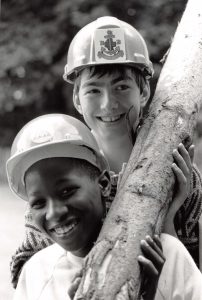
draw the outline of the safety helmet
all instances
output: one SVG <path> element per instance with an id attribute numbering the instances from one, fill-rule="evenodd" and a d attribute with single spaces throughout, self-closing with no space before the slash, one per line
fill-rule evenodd
<path id="1" fill-rule="evenodd" d="M 25 200 L 26 200 L 26 194 L 24 180 L 24 176 L 29 167 L 40 160 L 55 157 L 62 157 L 82 159 L 87 161 L 98 168 L 100 171 L 109 170 L 109 166 L 106 160 L 100 151 L 97 143 L 94 137 L 88 128 L 79 120 L 67 115 L 61 114 L 48 114 L 35 118 L 24 126 L 19 132 L 14 140 L 11 149 L 11 155 L 7 162 L 6 166 L 8 181 L 12 191 Z"/>
<path id="2" fill-rule="evenodd" d="M 140 70 L 145 78 L 150 78 L 153 74 L 153 67 L 150 60 L 146 44 L 143 38 L 135 28 L 127 23 L 114 17 L 107 16 L 105 17 L 101 17 L 82 28 L 74 37 L 69 47 L 67 58 L 67 64 L 65 65 L 63 79 L 69 82 L 73 83 L 78 73 L 87 66 L 93 66 L 105 64 L 124 64 L 132 66 Z"/>

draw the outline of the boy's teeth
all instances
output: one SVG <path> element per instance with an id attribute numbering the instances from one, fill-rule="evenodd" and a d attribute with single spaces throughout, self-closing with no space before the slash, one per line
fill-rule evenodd
<path id="1" fill-rule="evenodd" d="M 101 120 L 105 122 L 112 122 L 118 120 L 120 117 L 120 115 L 116 116 L 108 117 L 101 117 Z"/>
<path id="2" fill-rule="evenodd" d="M 77 224 L 77 222 L 73 222 L 75 223 L 72 223 L 69 225 L 58 227 L 57 227 L 54 229 L 56 233 L 57 234 L 62 235 L 67 233 L 71 231 Z"/>

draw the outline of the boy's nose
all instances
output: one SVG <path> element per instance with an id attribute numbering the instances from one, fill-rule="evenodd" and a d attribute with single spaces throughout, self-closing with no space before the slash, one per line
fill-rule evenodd
<path id="1" fill-rule="evenodd" d="M 117 99 L 113 94 L 112 92 L 108 91 L 106 91 L 103 96 L 101 107 L 104 110 L 111 111 L 109 110 L 117 109 L 119 104 L 118 105 L 118 101 Z"/>
<path id="2" fill-rule="evenodd" d="M 60 201 L 54 200 L 50 200 L 48 204 L 46 214 L 46 219 L 48 220 L 53 219 L 57 219 L 68 213 L 68 209 L 67 205 L 63 203 Z"/>

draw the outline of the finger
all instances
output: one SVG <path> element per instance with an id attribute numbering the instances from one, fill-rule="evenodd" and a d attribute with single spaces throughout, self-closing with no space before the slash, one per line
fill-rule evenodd
<path id="1" fill-rule="evenodd" d="M 156 251 L 157 254 L 162 257 L 162 259 L 166 260 L 165 259 L 165 258 L 163 254 L 163 251 L 160 239 L 159 237 L 158 242 L 157 244 L 154 238 L 152 240 L 151 236 L 147 235 L 146 237 L 146 241 L 151 248 L 155 251 Z M 160 244 L 160 248 L 159 246 Z"/>
<path id="2" fill-rule="evenodd" d="M 180 154 L 183 158 L 188 168 L 190 169 L 192 168 L 192 164 L 191 159 L 189 152 L 181 142 L 178 147 L 178 150 Z"/>
<path id="3" fill-rule="evenodd" d="M 141 243 L 140 242 L 142 252 L 145 258 L 149 259 L 152 262 L 156 269 L 160 271 L 162 268 L 164 264 L 165 260 L 163 257 L 163 254 L 160 254 L 155 250 L 144 240 L 142 240 Z"/>
<path id="4" fill-rule="evenodd" d="M 194 155 L 195 147 L 194 145 L 191 145 L 188 150 L 191 162 L 193 164 L 194 159 Z"/>
<path id="5" fill-rule="evenodd" d="M 82 277 L 83 273 L 83 269 L 82 269 L 78 271 L 77 271 L 74 276 L 72 280 L 72 284 L 74 282 L 77 277 Z"/>
<path id="6" fill-rule="evenodd" d="M 78 288 L 81 281 L 81 277 L 77 277 L 74 282 L 73 282 L 68 290 L 68 294 L 71 300 L 73 299 Z"/>
<path id="7" fill-rule="evenodd" d="M 172 165 L 172 169 L 177 179 L 178 183 L 185 186 L 186 188 L 187 180 L 187 179 L 182 170 L 174 163 Z"/>
<path id="8" fill-rule="evenodd" d="M 186 199 L 190 191 L 190 177 L 188 176 L 186 177 L 178 166 L 174 163 L 172 165 L 172 169 L 176 178 L 177 187 L 178 187 L 174 195 L 174 197 L 169 209 L 169 210 L 175 208 L 176 211 L 177 207 L 179 209 Z"/>
<path id="9" fill-rule="evenodd" d="M 138 261 L 142 267 L 143 269 L 144 275 L 145 275 L 153 279 L 157 278 L 159 276 L 159 272 L 158 271 L 152 262 L 148 259 L 141 255 L 138 256 Z"/>
<path id="10" fill-rule="evenodd" d="M 185 175 L 185 176 L 189 176 L 190 172 L 190 170 L 188 164 L 191 166 L 191 162 L 187 164 L 187 163 L 184 159 L 182 155 L 181 155 L 177 149 L 176 148 L 173 152 L 173 154 L 174 160 L 176 164 L 182 171 Z"/>
<path id="11" fill-rule="evenodd" d="M 160 251 L 163 251 L 162 244 L 160 238 L 158 234 L 155 234 L 153 238 L 158 247 L 162 250 Z"/>

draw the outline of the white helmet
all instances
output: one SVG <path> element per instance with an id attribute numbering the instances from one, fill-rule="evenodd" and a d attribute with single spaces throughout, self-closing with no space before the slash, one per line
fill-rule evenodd
<path id="1" fill-rule="evenodd" d="M 100 151 L 96 141 L 89 129 L 79 120 L 67 115 L 61 114 L 48 114 L 36 118 L 25 125 L 20 131 L 15 138 L 11 148 L 11 154 L 6 166 L 8 180 L 10 187 L 17 195 L 26 200 L 26 194 L 24 182 L 24 176 L 29 167 L 40 160 L 53 157 L 68 157 L 82 159 L 87 161 L 98 168 L 100 171 L 109 170 L 109 166 L 106 160 Z"/>
<path id="2" fill-rule="evenodd" d="M 149 60 L 149 56 L 146 44 L 143 38 L 137 30 L 132 26 L 114 17 L 101 17 L 82 28 L 74 37 L 69 47 L 67 58 L 67 63 L 64 70 L 63 79 L 73 84 L 76 74 L 88 66 L 93 66 L 105 64 L 124 64 L 132 66 L 140 70 L 145 78 L 150 78 L 153 74 L 153 69 L 151 61 Z"/>

